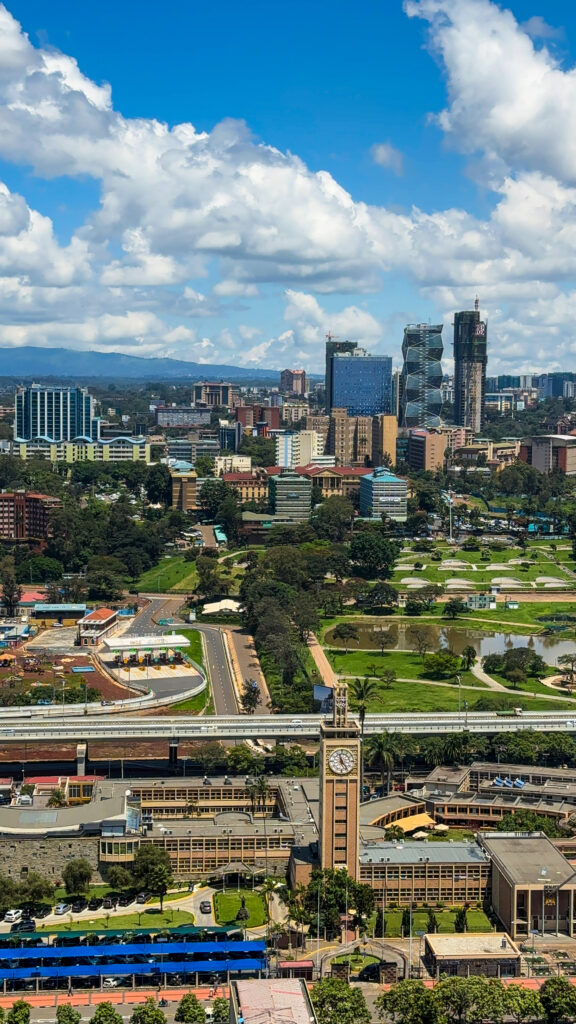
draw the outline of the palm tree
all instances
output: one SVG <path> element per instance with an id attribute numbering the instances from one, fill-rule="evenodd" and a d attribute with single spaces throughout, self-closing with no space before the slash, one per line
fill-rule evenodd
<path id="1" fill-rule="evenodd" d="M 375 680 L 366 677 L 363 679 L 355 678 L 349 686 L 349 690 L 352 702 L 359 713 L 361 733 L 362 737 L 364 733 L 364 725 L 366 713 L 370 704 L 374 701 L 378 693 L 378 685 Z"/>
<path id="2" fill-rule="evenodd" d="M 394 767 L 396 750 L 397 750 L 397 737 L 388 733 L 383 733 L 370 736 L 366 743 L 367 760 L 369 765 L 374 767 L 381 773 L 382 788 L 386 788 L 387 795 L 390 792 L 392 771 Z"/>
<path id="3" fill-rule="evenodd" d="M 469 670 L 477 655 L 477 652 L 474 646 L 470 644 L 466 646 L 463 650 L 461 654 L 462 659 L 464 664 L 465 670 Z"/>
<path id="4" fill-rule="evenodd" d="M 444 748 L 445 746 L 443 737 L 438 736 L 433 736 L 425 739 L 421 745 L 420 749 L 425 763 L 428 767 L 436 767 L 443 764 L 445 757 Z"/>
<path id="5" fill-rule="evenodd" d="M 245 787 L 247 796 L 250 800 L 252 813 L 254 816 L 256 809 L 258 794 L 258 786 L 256 782 L 252 781 L 252 782 L 247 783 Z"/>

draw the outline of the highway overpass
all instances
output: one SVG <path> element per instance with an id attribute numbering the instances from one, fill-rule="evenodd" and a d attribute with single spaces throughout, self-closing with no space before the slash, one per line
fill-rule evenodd
<path id="1" fill-rule="evenodd" d="M 34 717 L 26 718 L 24 710 L 19 716 L 4 720 L 0 728 L 0 745 L 26 741 L 34 742 L 85 743 L 92 741 L 165 741 L 176 748 L 179 741 L 198 741 L 285 740 L 317 739 L 322 715 L 245 715 L 202 717 L 193 716 L 135 718 L 118 715 L 105 719 L 91 715 L 40 721 Z M 519 716 L 485 712 L 456 713 L 367 714 L 364 733 L 370 735 L 386 731 L 419 735 L 440 735 L 467 730 L 472 733 L 492 734 L 531 729 L 544 732 L 576 731 L 576 720 L 570 718 L 570 712 L 526 712 Z"/>

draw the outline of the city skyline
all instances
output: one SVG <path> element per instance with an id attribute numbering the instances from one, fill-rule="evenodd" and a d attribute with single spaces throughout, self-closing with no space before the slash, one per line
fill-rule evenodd
<path id="1" fill-rule="evenodd" d="M 78 11 L 68 1 L 49 11 L 37 0 L 16 0 L 0 10 L 4 74 L 0 89 L 0 176 L 5 223 L 0 250 L 2 277 L 0 347 L 33 344 L 278 368 L 291 365 L 320 373 L 325 333 L 357 341 L 375 354 L 399 355 L 403 329 L 410 322 L 450 323 L 456 310 L 470 309 L 477 292 L 491 332 L 490 374 L 561 369 L 576 347 L 571 335 L 576 292 L 571 290 L 574 155 L 567 144 L 573 88 L 571 15 L 559 1 L 546 4 L 546 18 L 526 0 L 511 0 L 505 9 L 487 0 L 400 0 L 351 12 L 341 2 L 331 9 L 329 46 L 339 75 L 325 76 L 321 46 L 327 38 L 323 2 L 313 13 L 297 5 L 282 38 L 291 60 L 277 76 L 277 24 L 257 2 L 241 14 L 225 1 L 212 12 L 184 11 L 171 0 L 160 21 L 150 6 L 127 3 L 111 27 L 93 0 Z M 218 42 L 189 59 L 189 41 L 198 37 Z"/>

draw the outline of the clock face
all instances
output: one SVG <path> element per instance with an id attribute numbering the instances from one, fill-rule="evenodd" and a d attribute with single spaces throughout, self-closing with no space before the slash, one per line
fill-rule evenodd
<path id="1" fill-rule="evenodd" d="M 339 748 L 332 751 L 328 758 L 328 763 L 331 769 L 335 774 L 344 775 L 349 773 L 355 768 L 355 758 L 353 753 L 349 750 L 345 748 Z"/>

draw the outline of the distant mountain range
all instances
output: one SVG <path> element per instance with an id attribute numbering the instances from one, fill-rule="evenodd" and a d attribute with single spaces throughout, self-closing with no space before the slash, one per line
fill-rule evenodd
<path id="1" fill-rule="evenodd" d="M 146 358 L 121 354 L 71 350 L 63 348 L 46 348 L 26 346 L 17 348 L 0 348 L 0 377 L 37 378 L 51 377 L 63 379 L 96 377 L 120 380 L 169 379 L 175 378 L 188 381 L 213 379 L 244 382 L 255 381 L 261 382 L 268 381 L 278 383 L 279 370 L 269 369 L 251 369 L 223 364 L 203 364 L 168 358 Z"/>

